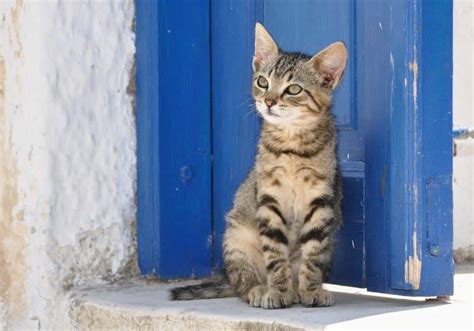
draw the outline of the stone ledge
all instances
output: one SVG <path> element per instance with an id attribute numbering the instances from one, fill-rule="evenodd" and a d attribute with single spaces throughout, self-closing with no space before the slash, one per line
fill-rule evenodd
<path id="1" fill-rule="evenodd" d="M 395 296 L 370 293 L 360 289 L 331 285 L 326 286 L 335 293 L 336 305 L 328 308 L 306 308 L 298 305 L 282 310 L 266 310 L 249 307 L 237 298 L 188 301 L 168 301 L 168 289 L 177 284 L 165 284 L 140 280 L 131 281 L 126 283 L 73 291 L 71 295 L 70 315 L 76 328 L 83 330 L 102 330 L 106 329 L 123 330 L 303 330 L 315 330 L 349 328 L 367 329 L 372 328 L 466 328 L 473 329 L 471 314 L 472 308 L 473 273 L 474 268 L 462 269 L 455 279 L 456 292 L 451 301 L 445 302 L 420 298 L 403 298 Z"/>

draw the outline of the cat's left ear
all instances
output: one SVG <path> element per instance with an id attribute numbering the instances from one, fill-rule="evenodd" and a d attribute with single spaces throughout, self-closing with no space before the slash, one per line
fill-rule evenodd
<path id="1" fill-rule="evenodd" d="M 335 42 L 311 58 L 310 62 L 314 67 L 323 77 L 323 86 L 329 88 L 333 90 L 337 87 L 342 79 L 344 72 L 347 60 L 348 55 L 346 47 L 343 42 Z"/>
<path id="2" fill-rule="evenodd" d="M 253 67 L 254 71 L 258 71 L 263 64 L 269 62 L 279 54 L 279 50 L 277 45 L 274 41 L 270 35 L 266 30 L 261 24 L 257 22 L 255 29 L 255 50 L 253 60 Z"/>

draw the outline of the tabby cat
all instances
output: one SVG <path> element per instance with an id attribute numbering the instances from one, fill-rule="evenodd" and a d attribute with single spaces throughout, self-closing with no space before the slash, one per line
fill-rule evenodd
<path id="1" fill-rule="evenodd" d="M 299 53 L 282 52 L 262 25 L 257 23 L 256 28 L 252 91 L 258 113 L 264 118 L 255 165 L 236 193 L 233 207 L 226 217 L 227 225 L 224 238 L 224 259 L 226 278 L 220 281 L 172 289 L 171 294 L 172 299 L 179 300 L 225 297 L 238 295 L 251 306 L 269 309 L 287 307 L 299 302 L 306 306 L 331 306 L 334 300 L 331 293 L 321 287 L 330 273 L 334 254 L 334 239 L 341 223 L 341 178 L 338 167 L 336 152 L 336 126 L 330 110 L 332 92 L 339 84 L 343 75 L 347 59 L 347 51 L 343 42 L 336 42 L 312 57 Z"/>

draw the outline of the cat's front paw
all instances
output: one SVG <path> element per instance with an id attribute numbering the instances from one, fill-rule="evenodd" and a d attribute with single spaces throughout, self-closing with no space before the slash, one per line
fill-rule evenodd
<path id="1" fill-rule="evenodd" d="M 248 302 L 251 307 L 259 307 L 261 306 L 261 302 L 264 295 L 267 291 L 267 287 L 263 285 L 257 285 L 252 288 L 249 292 L 247 296 Z"/>
<path id="2" fill-rule="evenodd" d="M 334 299 L 332 293 L 326 290 L 322 289 L 311 291 L 303 290 L 299 290 L 300 301 L 304 305 L 308 307 L 323 307 L 332 306 L 334 303 Z"/>
<path id="3" fill-rule="evenodd" d="M 260 306 L 266 309 L 274 309 L 285 308 L 290 307 L 293 303 L 294 296 L 292 290 L 288 290 L 287 292 L 282 292 L 275 290 L 270 289 L 263 295 Z"/>

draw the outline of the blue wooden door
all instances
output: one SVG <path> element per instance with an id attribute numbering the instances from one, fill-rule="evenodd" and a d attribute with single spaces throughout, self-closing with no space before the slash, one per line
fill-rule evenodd
<path id="1" fill-rule="evenodd" d="M 283 49 L 314 54 L 336 40 L 344 41 L 350 53 L 344 80 L 335 95 L 333 108 L 339 128 L 339 158 L 344 179 L 343 226 L 337 241 L 336 261 L 331 282 L 368 288 L 373 291 L 406 295 L 448 295 L 452 293 L 451 136 L 452 5 L 450 1 L 400 0 L 306 0 L 172 1 L 160 0 L 156 7 L 145 1 L 137 1 L 138 231 L 139 261 L 142 272 L 164 278 L 200 276 L 222 268 L 222 239 L 225 213 L 230 209 L 233 195 L 253 164 L 260 123 L 253 107 L 250 89 L 255 22 L 261 22 Z"/>
<path id="2" fill-rule="evenodd" d="M 287 0 L 257 1 L 234 1 L 212 1 L 212 56 L 214 181 L 213 198 L 214 222 L 217 241 L 221 242 L 224 229 L 224 215 L 231 206 L 233 194 L 245 177 L 254 162 L 260 122 L 254 109 L 250 94 L 255 21 L 261 22 L 283 49 L 291 51 L 302 51 L 313 55 L 335 41 L 342 40 L 346 43 L 350 56 L 344 80 L 335 95 L 335 103 L 333 109 L 336 116 L 340 132 L 339 141 L 339 156 L 344 179 L 344 225 L 338 238 L 337 261 L 334 267 L 332 281 L 346 285 L 361 286 L 365 285 L 364 244 L 364 147 L 357 101 L 356 68 L 355 4 L 351 1 L 291 1 Z M 215 245 L 216 265 L 221 266 L 221 246 Z"/>

